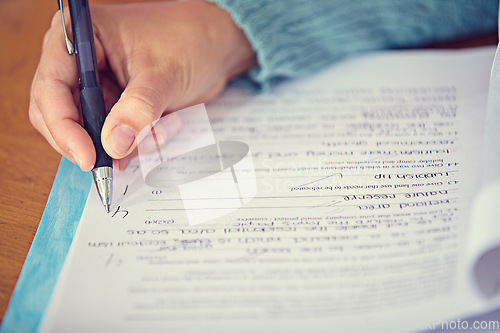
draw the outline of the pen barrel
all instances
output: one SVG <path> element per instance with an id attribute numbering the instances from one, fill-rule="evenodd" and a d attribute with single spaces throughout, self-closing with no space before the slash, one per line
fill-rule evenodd
<path id="1" fill-rule="evenodd" d="M 80 97 L 83 119 L 84 123 L 84 127 L 92 139 L 96 153 L 96 162 L 94 168 L 103 167 L 112 167 L 112 159 L 105 151 L 102 145 L 101 136 L 101 130 L 105 120 L 106 114 L 103 94 L 100 88 L 94 87 L 96 88 L 86 88 L 80 91 Z"/>
<path id="2" fill-rule="evenodd" d="M 69 7 L 71 18 L 71 22 L 73 33 L 73 38 L 75 49 L 75 54 L 77 59 L 78 73 L 80 73 L 79 82 L 80 86 L 80 90 L 87 88 L 100 87 L 99 80 L 93 34 L 89 8 L 87 0 L 69 0 Z"/>
<path id="3" fill-rule="evenodd" d="M 112 158 L 105 151 L 102 145 L 101 136 L 101 132 L 106 115 L 103 93 L 99 83 L 97 64 L 90 13 L 87 0 L 68 0 L 69 6 L 77 64 L 79 76 L 80 93 L 80 97 L 84 126 L 92 140 L 96 151 L 96 162 L 93 168 L 106 167 L 112 167 Z"/>

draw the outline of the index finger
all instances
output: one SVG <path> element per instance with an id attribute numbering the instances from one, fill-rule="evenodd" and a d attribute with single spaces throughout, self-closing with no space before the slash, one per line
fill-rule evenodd
<path id="1" fill-rule="evenodd" d="M 42 123 L 38 125 L 34 124 L 53 146 L 65 156 L 77 162 L 82 170 L 87 171 L 91 169 L 95 162 L 95 151 L 90 137 L 81 125 L 81 119 L 80 112 L 75 103 L 73 93 L 78 90 L 78 75 L 74 56 L 69 55 L 65 44 L 60 13 L 55 13 L 51 26 L 44 39 L 41 59 L 33 81 L 31 98 L 30 113 L 39 113 L 40 117 L 32 117 L 39 119 Z"/>

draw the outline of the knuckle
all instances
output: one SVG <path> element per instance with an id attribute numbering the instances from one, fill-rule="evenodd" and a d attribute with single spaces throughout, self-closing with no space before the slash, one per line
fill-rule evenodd
<path id="1" fill-rule="evenodd" d="M 49 44 L 52 36 L 55 38 L 60 35 L 63 36 L 62 21 L 60 11 L 56 11 L 53 15 L 51 22 L 50 27 L 46 32 L 43 38 L 42 43 L 42 52 L 49 48 Z M 66 20 L 66 27 L 68 30 L 68 20 Z M 65 14 L 66 16 L 66 11 Z M 62 38 L 64 37 L 59 37 Z"/>
<path id="2" fill-rule="evenodd" d="M 41 99 L 43 96 L 42 88 L 45 80 L 43 74 L 41 73 L 37 73 L 35 82 L 33 84 L 31 90 L 31 95 L 33 100 L 38 104 L 40 103 Z"/>
<path id="3" fill-rule="evenodd" d="M 42 128 L 43 130 L 43 119 L 41 114 L 39 110 L 35 107 L 31 105 L 30 104 L 28 115 L 29 120 L 31 124 L 39 133 L 43 133 Z"/>
<path id="4" fill-rule="evenodd" d="M 53 14 L 51 22 L 51 29 L 56 28 L 60 28 L 62 23 L 61 24 L 62 20 L 61 15 L 59 10 Z"/>
<path id="5" fill-rule="evenodd" d="M 49 37 L 50 33 L 50 29 L 49 31 L 47 31 L 44 35 L 42 42 L 42 50 L 45 50 L 47 47 L 47 45 L 49 41 L 50 35 Z"/>
<path id="6" fill-rule="evenodd" d="M 35 84 L 33 87 L 31 92 L 32 98 L 34 101 L 34 102 L 38 104 L 40 101 L 42 94 L 40 90 L 41 90 L 38 85 Z"/>
<path id="7" fill-rule="evenodd" d="M 39 114 L 37 114 L 37 111 L 35 111 L 33 106 L 30 106 L 29 109 L 28 114 L 29 120 L 32 126 L 37 129 L 38 128 L 39 120 Z"/>
<path id="8" fill-rule="evenodd" d="M 158 92 L 151 88 L 145 87 L 136 87 L 127 92 L 127 97 L 134 101 L 136 105 L 136 110 L 148 120 L 153 121 L 159 118 L 163 111 L 163 107 L 161 101 L 162 100 Z"/>

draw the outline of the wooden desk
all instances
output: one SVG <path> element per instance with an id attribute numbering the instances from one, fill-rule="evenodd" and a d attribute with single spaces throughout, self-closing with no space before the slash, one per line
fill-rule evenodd
<path id="1" fill-rule="evenodd" d="M 39 59 L 43 35 L 48 28 L 53 14 L 57 8 L 56 0 L 47 1 L 28 0 L 30 1 L 0 1 L 0 44 L 2 48 L 0 55 L 0 224 L 0 314 L 2 318 L 37 228 L 59 163 L 60 157 L 31 126 L 28 117 L 29 94 L 31 81 Z"/>
<path id="2" fill-rule="evenodd" d="M 25 0 L 21 1 L 0 1 L 0 167 L 0 322 L 3 317 L 18 277 L 41 218 L 61 156 L 49 146 L 41 135 L 32 128 L 28 118 L 29 94 L 31 82 L 39 60 L 42 41 L 45 31 L 49 28 L 52 17 L 57 9 L 57 0 Z M 133 2 L 132 1 L 100 0 L 91 3 Z"/>
<path id="3" fill-rule="evenodd" d="M 31 81 L 39 59 L 42 38 L 50 23 L 52 16 L 57 9 L 56 0 L 26 0 L 22 1 L 0 1 L 0 44 L 2 49 L 0 53 L 0 224 L 0 321 L 4 314 L 11 295 L 40 220 L 59 163 L 60 157 L 31 126 L 28 119 L 29 92 Z M 440 47 L 458 47 L 484 45 L 496 43 L 496 33 L 463 42 L 440 45 Z M 91 2 L 110 3 L 114 0 Z"/>

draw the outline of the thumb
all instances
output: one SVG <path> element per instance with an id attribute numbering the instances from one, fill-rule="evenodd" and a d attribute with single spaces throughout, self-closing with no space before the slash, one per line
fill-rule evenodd
<path id="1" fill-rule="evenodd" d="M 101 137 L 104 148 L 113 159 L 120 159 L 125 157 L 131 153 L 137 145 L 139 133 L 146 127 L 151 125 L 155 121 L 159 119 L 169 104 L 169 99 L 164 82 L 155 82 L 154 77 L 142 74 L 130 79 L 128 84 L 117 103 L 111 109 L 105 121 L 103 128 Z"/>

